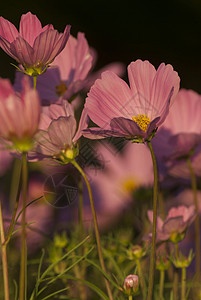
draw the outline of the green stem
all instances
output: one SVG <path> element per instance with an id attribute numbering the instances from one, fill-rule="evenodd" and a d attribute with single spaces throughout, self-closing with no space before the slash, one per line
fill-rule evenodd
<path id="1" fill-rule="evenodd" d="M 0 235 L 1 241 L 2 257 L 3 275 L 4 288 L 4 292 L 5 300 L 9 300 L 9 290 L 8 273 L 7 258 L 6 245 L 4 244 L 5 240 L 4 230 L 3 223 L 3 218 L 2 214 L 1 201 L 0 203 Z"/>
<path id="2" fill-rule="evenodd" d="M 88 180 L 84 172 L 80 166 L 79 166 L 75 160 L 74 159 L 71 163 L 73 164 L 80 173 L 85 181 L 88 190 L 90 202 L 93 218 L 95 233 L 97 245 L 98 253 L 101 266 L 102 270 L 106 273 L 106 270 L 103 257 L 101 245 L 100 236 L 99 232 L 98 227 L 97 219 L 95 210 L 93 198 L 91 188 Z M 110 285 L 107 279 L 105 279 L 105 282 L 108 294 L 110 300 L 113 300 L 113 298 L 111 290 Z"/>
<path id="3" fill-rule="evenodd" d="M 163 297 L 164 284 L 165 272 L 164 270 L 160 270 L 160 282 L 159 295 L 159 299 L 161 300 L 165 299 Z"/>
<path id="4" fill-rule="evenodd" d="M 152 298 L 153 288 L 154 278 L 155 264 L 155 260 L 156 240 L 156 235 L 157 215 L 157 198 L 158 182 L 157 169 L 157 165 L 153 149 L 150 141 L 147 142 L 147 143 L 149 147 L 152 159 L 153 164 L 154 178 L 153 197 L 153 220 L 152 239 L 152 247 L 151 254 L 150 267 L 149 276 L 148 295 L 147 300 L 151 300 Z"/>
<path id="5" fill-rule="evenodd" d="M 185 299 L 186 293 L 186 268 L 184 267 L 182 268 L 182 272 L 181 287 L 181 300 L 185 300 L 186 298 Z"/>
<path id="6" fill-rule="evenodd" d="M 12 235 L 14 228 L 15 220 L 17 212 L 19 202 L 20 194 L 20 180 L 21 166 L 21 162 L 18 158 L 15 162 L 14 167 L 11 186 L 10 200 L 11 206 L 15 203 L 15 205 L 11 221 L 6 237 L 4 244 L 7 245 Z"/>
<path id="7" fill-rule="evenodd" d="M 139 259 L 136 259 L 136 261 L 138 272 L 139 277 L 140 281 L 140 285 L 143 297 L 144 300 L 145 295 L 144 282 L 143 278 L 144 279 L 142 272 L 141 264 Z"/>
<path id="8" fill-rule="evenodd" d="M 179 272 L 178 268 L 175 268 L 174 271 L 173 289 L 173 298 L 174 300 L 178 300 L 178 292 L 179 276 Z M 175 247 L 175 250 L 176 258 L 180 257 L 179 256 L 179 250 L 178 243 L 174 243 Z"/>
<path id="9" fill-rule="evenodd" d="M 27 300 L 25 299 L 26 289 L 26 254 L 27 256 L 26 249 L 26 201 L 27 195 L 28 175 L 27 156 L 27 154 L 28 153 L 24 152 L 22 154 L 22 180 L 23 198 L 23 202 L 22 221 L 22 232 L 21 251 L 21 257 L 20 276 L 20 283 L 19 296 L 19 300 Z"/>
<path id="10" fill-rule="evenodd" d="M 33 76 L 33 88 L 36 89 L 37 77 L 38 76 Z"/>
<path id="11" fill-rule="evenodd" d="M 15 158 L 13 167 L 11 183 L 10 192 L 10 199 L 9 203 L 10 205 L 10 209 L 12 210 L 16 203 L 17 195 L 19 194 L 20 188 L 20 182 L 21 170 L 21 166 L 22 164 L 20 159 L 19 158 Z"/>
<path id="12" fill-rule="evenodd" d="M 128 300 L 132 300 L 133 299 L 132 295 L 129 295 L 129 296 Z"/>
<path id="13" fill-rule="evenodd" d="M 196 281 L 199 282 L 200 280 L 200 254 L 201 250 L 200 241 L 200 223 L 199 212 L 197 196 L 197 187 L 196 178 L 192 165 L 190 158 L 187 158 L 187 162 L 191 177 L 191 182 L 193 193 L 193 198 L 195 207 L 195 211 L 197 215 L 195 221 L 195 247 L 196 271 Z"/>
<path id="14" fill-rule="evenodd" d="M 79 230 L 81 238 L 82 238 L 83 232 L 84 232 L 83 219 L 83 188 L 82 179 L 80 179 L 79 184 L 79 209 L 78 214 L 79 226 Z"/>

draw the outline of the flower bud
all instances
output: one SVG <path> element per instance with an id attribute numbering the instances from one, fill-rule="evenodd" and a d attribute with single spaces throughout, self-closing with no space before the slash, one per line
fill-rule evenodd
<path id="1" fill-rule="evenodd" d="M 175 257 L 174 256 L 170 257 L 170 258 L 172 262 L 176 268 L 185 268 L 189 267 L 194 257 L 194 252 L 193 254 L 192 248 L 189 253 L 188 257 L 184 256 L 180 251 L 179 254 L 179 255 Z"/>
<path id="2" fill-rule="evenodd" d="M 135 246 L 129 247 L 131 248 L 127 250 L 127 252 L 129 259 L 134 260 L 138 260 L 146 255 L 146 251 L 145 250 L 142 246 L 138 245 L 133 245 Z"/>
<path id="3" fill-rule="evenodd" d="M 162 255 L 158 255 L 157 259 L 156 260 L 156 269 L 160 271 L 163 271 L 168 270 L 171 264 L 170 260 L 166 257 L 168 256 Z"/>
<path id="4" fill-rule="evenodd" d="M 138 291 L 139 285 L 139 277 L 136 275 L 130 274 L 132 275 L 128 275 L 125 279 L 123 285 L 124 291 L 125 289 L 126 294 L 130 295 L 134 294 Z"/>

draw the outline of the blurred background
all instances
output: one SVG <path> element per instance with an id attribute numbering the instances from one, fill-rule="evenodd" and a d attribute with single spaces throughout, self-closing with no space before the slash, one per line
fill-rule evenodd
<path id="1" fill-rule="evenodd" d="M 0 15 L 14 23 L 18 29 L 21 14 L 29 11 L 37 15 L 43 26 L 51 22 L 58 31 L 63 31 L 66 24 L 72 24 L 71 34 L 76 36 L 79 31 L 84 32 L 88 41 L 90 46 L 96 49 L 98 56 L 96 67 L 98 69 L 109 63 L 116 61 L 121 61 L 127 66 L 130 62 L 139 58 L 143 60 L 147 59 L 157 67 L 161 62 L 170 63 L 179 74 L 181 78 L 181 86 L 185 88 L 190 88 L 201 93 L 201 2 L 198 0 L 185 1 L 180 0 L 160 1 L 124 1 L 106 0 L 96 1 L 92 0 L 60 1 L 43 1 L 39 0 L 29 1 L 10 1 L 1 1 Z M 10 63 L 14 61 L 0 49 L 0 76 L 14 79 L 14 70 Z"/>

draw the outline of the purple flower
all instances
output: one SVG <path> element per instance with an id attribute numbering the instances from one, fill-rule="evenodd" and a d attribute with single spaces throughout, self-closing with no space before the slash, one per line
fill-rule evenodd
<path id="1" fill-rule="evenodd" d="M 101 79 L 96 80 L 87 97 L 85 106 L 88 114 L 92 121 L 97 124 L 100 128 L 90 128 L 84 131 L 84 135 L 89 138 L 102 138 L 110 136 L 117 136 L 139 142 L 144 142 L 151 139 L 159 126 L 163 123 L 167 116 L 169 111 L 169 107 L 178 91 L 180 79 L 177 74 L 173 69 L 171 65 L 166 65 L 162 63 L 157 70 L 147 61 L 138 60 L 128 65 L 128 74 L 130 87 L 121 79 L 116 75 L 109 71 L 103 72 Z"/>
<path id="2" fill-rule="evenodd" d="M 196 216 L 195 210 L 195 206 L 193 205 L 192 205 L 188 207 L 183 205 L 176 207 L 172 207 L 169 211 L 164 223 L 160 217 L 157 217 L 157 242 L 171 240 L 169 241 L 176 242 L 181 241 L 184 237 L 187 229 L 194 220 Z M 151 223 L 153 223 L 153 211 L 149 210 L 151 211 L 148 211 L 148 217 Z"/>
<path id="3" fill-rule="evenodd" d="M 53 25 L 47 25 L 42 28 L 41 24 L 37 17 L 29 12 L 26 15 L 22 15 L 19 28 L 19 33 L 14 25 L 7 20 L 0 16 L 0 45 L 2 49 L 19 63 L 23 65 L 25 73 L 29 75 L 36 75 L 41 74 L 44 70 L 55 58 L 58 54 L 62 51 L 66 44 L 70 34 L 70 25 L 67 25 L 65 29 L 63 35 L 56 30 L 54 30 Z"/>

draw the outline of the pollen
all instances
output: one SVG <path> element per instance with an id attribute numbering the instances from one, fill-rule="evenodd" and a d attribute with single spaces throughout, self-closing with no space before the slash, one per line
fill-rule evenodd
<path id="1" fill-rule="evenodd" d="M 143 114 L 138 114 L 140 115 L 137 115 L 133 117 L 132 116 L 133 121 L 135 121 L 142 130 L 146 132 L 147 128 L 148 125 L 151 121 L 148 116 Z"/>
<path id="2" fill-rule="evenodd" d="M 60 84 L 55 86 L 56 92 L 56 93 L 59 97 L 63 96 L 67 89 L 67 88 L 66 84 L 62 81 L 61 80 Z"/>
<path id="3" fill-rule="evenodd" d="M 130 193 L 134 190 L 135 190 L 136 186 L 136 184 L 132 178 L 128 178 L 122 183 L 122 187 L 124 191 Z"/>

